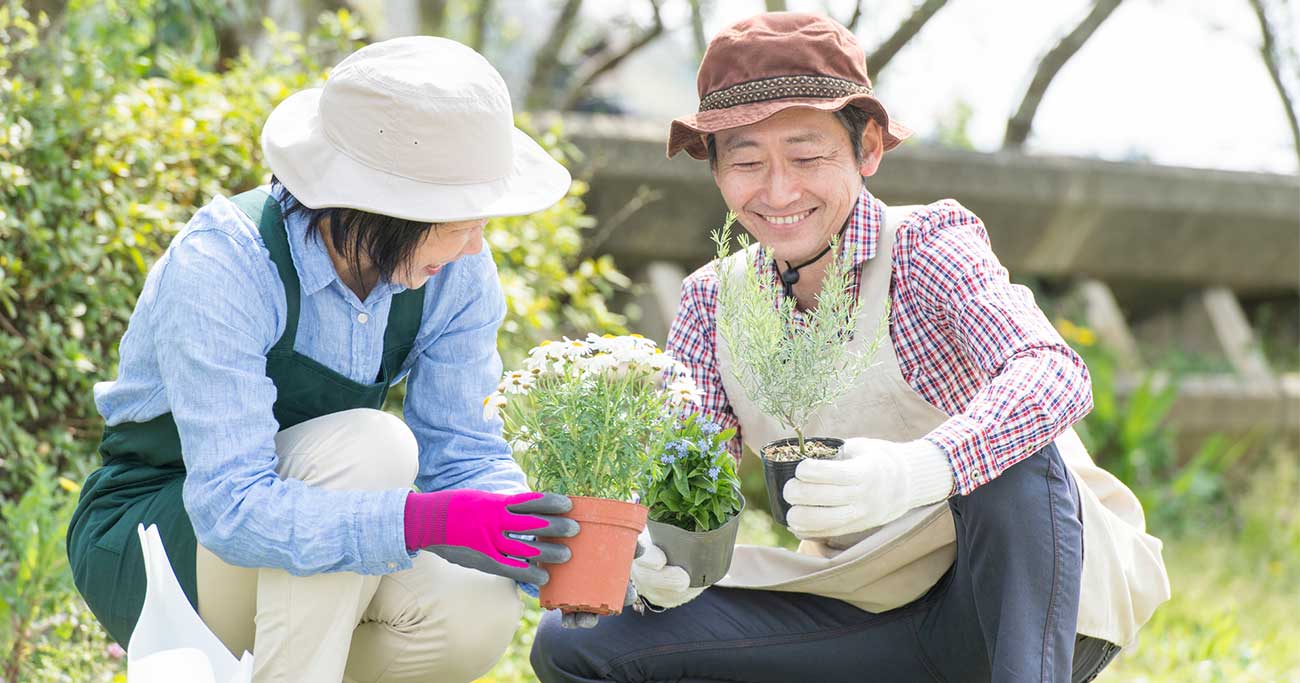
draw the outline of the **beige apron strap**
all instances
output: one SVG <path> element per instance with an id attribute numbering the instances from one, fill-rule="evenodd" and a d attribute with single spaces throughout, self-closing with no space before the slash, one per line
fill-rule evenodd
<path id="1" fill-rule="evenodd" d="M 948 570 L 955 558 L 955 531 L 947 503 L 943 502 L 913 510 L 891 523 L 865 533 L 860 541 L 841 551 L 818 542 L 804 541 L 797 552 L 772 547 L 738 546 L 730 572 L 718 586 L 800 592 L 839 599 L 870 611 L 883 611 L 911 601 L 924 593 Z M 862 287 L 873 285 L 884 291 L 892 270 L 892 251 L 898 227 L 918 206 L 887 207 L 885 225 L 880 234 L 876 256 L 864 268 Z"/>

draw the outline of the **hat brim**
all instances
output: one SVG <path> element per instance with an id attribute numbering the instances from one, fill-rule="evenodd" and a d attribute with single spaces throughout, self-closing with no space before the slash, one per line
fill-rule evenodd
<path id="1" fill-rule="evenodd" d="M 510 174 L 500 179 L 482 183 L 442 184 L 405 177 L 360 163 L 337 148 L 324 132 L 318 112 L 321 88 L 297 92 L 277 105 L 262 130 L 262 145 L 268 167 L 300 203 L 311 208 L 343 207 L 414 221 L 446 222 L 535 213 L 551 206 L 567 195 L 572 181 L 569 172 L 526 133 L 513 128 L 513 162 Z"/>
<path id="2" fill-rule="evenodd" d="M 797 107 L 829 111 L 837 111 L 847 106 L 857 106 L 886 123 L 883 136 L 883 145 L 885 152 L 891 150 L 913 134 L 911 129 L 891 119 L 882 104 L 873 96 L 866 94 L 857 94 L 835 99 L 815 98 L 793 98 L 764 101 L 705 111 L 674 119 L 671 126 L 666 155 L 670 158 L 680 151 L 685 151 L 694 158 L 702 160 L 709 158 L 704 136 L 728 129 L 750 125 L 761 121 L 785 109 Z"/>

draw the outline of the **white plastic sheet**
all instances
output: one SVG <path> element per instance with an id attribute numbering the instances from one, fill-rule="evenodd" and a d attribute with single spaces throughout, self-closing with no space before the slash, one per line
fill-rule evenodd
<path id="1" fill-rule="evenodd" d="M 140 616 L 127 648 L 128 683 L 252 683 L 253 656 L 246 651 L 238 661 L 203 622 L 188 601 L 172 570 L 156 526 L 145 527 L 141 524 L 138 528 L 147 574 L 147 591 Z"/>

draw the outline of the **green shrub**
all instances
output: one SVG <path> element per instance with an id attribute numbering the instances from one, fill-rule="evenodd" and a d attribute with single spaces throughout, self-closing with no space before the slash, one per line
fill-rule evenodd
<path id="1" fill-rule="evenodd" d="M 1233 513 L 1227 490 L 1227 475 L 1252 445 L 1250 440 L 1217 435 L 1206 440 L 1197 452 L 1183 459 L 1178 452 L 1177 432 L 1167 422 L 1177 397 L 1180 375 L 1168 372 L 1144 371 L 1136 376 L 1136 385 L 1126 390 L 1120 386 L 1120 369 L 1113 353 L 1098 343 L 1092 331 L 1062 319 L 1056 323 L 1063 336 L 1084 359 L 1090 371 L 1095 408 L 1075 428 L 1095 461 L 1130 487 L 1141 501 L 1150 528 L 1156 533 L 1179 531 L 1212 521 L 1220 523 Z"/>
<path id="2" fill-rule="evenodd" d="M 89 664 L 102 660 L 107 644 L 99 627 L 89 625 L 93 619 L 75 597 L 64 548 L 63 534 L 75 503 L 76 484 L 65 478 L 56 478 L 46 467 L 37 465 L 31 484 L 17 501 L 0 503 L 5 524 L 0 531 L 0 681 L 36 680 L 35 672 L 42 660 L 54 655 L 66 660 L 67 650 L 87 645 L 94 654 Z M 67 674 L 68 665 L 61 665 Z"/>
<path id="3" fill-rule="evenodd" d="M 328 66 L 359 45 L 365 34 L 347 11 L 323 16 L 319 27 L 306 38 L 267 29 L 272 46 L 265 62 L 243 55 L 217 74 L 192 56 L 159 48 L 153 0 L 72 0 L 55 30 L 27 12 L 20 0 L 0 0 L 0 133 L 0 321 L 0 498 L 9 495 L 31 479 L 33 463 L 43 461 L 76 479 L 94 464 L 93 448 L 102 428 L 92 400 L 92 384 L 116 376 L 116 349 L 149 266 L 193 212 L 217 194 L 233 194 L 267 181 L 259 143 L 260 127 L 275 104 L 294 91 L 320 83 Z M 493 221 L 487 238 L 495 250 L 510 309 L 502 337 L 503 356 L 517 358 L 552 327 L 621 331 L 622 317 L 606 309 L 605 296 L 627 282 L 608 259 L 578 261 L 582 230 L 591 226 L 581 198 L 587 187 L 579 181 L 560 205 L 534 216 Z M 572 154 L 555 129 L 541 132 L 540 140 L 564 161 Z"/>

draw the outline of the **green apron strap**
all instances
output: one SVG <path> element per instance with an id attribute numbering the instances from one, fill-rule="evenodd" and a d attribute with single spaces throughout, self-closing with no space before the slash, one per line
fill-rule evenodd
<path id="1" fill-rule="evenodd" d="M 266 191 L 255 189 L 237 195 L 230 199 L 257 225 L 285 288 L 287 315 L 285 331 L 274 347 L 277 352 L 293 352 L 300 307 L 300 286 L 290 249 L 279 202 Z M 421 325 L 424 303 L 425 289 L 422 285 L 419 289 L 405 291 L 393 297 L 385 333 L 383 357 L 377 380 L 390 382 L 396 377 L 402 363 L 413 347 Z"/>
<path id="2" fill-rule="evenodd" d="M 396 378 L 402 364 L 412 349 L 421 326 L 425 293 L 425 285 L 417 289 L 404 291 L 394 296 L 390 308 L 384 340 L 384 347 L 379 380 L 391 382 Z"/>
<path id="3" fill-rule="evenodd" d="M 291 253 L 279 202 L 270 194 L 258 188 L 235 196 L 230 199 L 256 224 L 284 286 L 287 309 L 284 333 L 271 350 L 290 354 L 294 348 L 299 315 L 301 287 Z"/>

